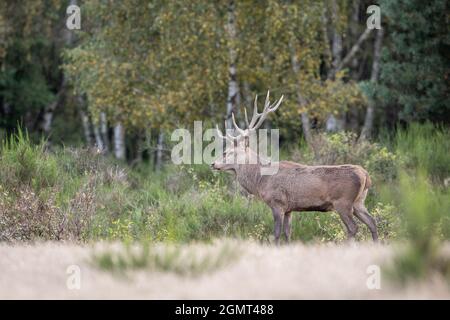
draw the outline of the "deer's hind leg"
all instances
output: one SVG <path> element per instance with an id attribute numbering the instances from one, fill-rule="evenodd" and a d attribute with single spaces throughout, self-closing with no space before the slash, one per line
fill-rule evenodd
<path id="1" fill-rule="evenodd" d="M 338 204 L 334 204 L 334 207 L 340 216 L 341 220 L 343 221 L 345 226 L 346 226 L 348 239 L 350 240 L 354 238 L 358 230 L 358 227 L 353 218 L 353 206 L 352 204 L 344 203 L 336 203 Z"/>
<path id="2" fill-rule="evenodd" d="M 371 233 L 373 241 L 376 242 L 378 241 L 378 235 L 376 223 L 374 218 L 369 214 L 367 209 L 366 208 L 363 204 L 358 204 L 354 206 L 354 213 L 357 218 L 362 222 L 367 225 Z"/>
<path id="3" fill-rule="evenodd" d="M 290 212 L 286 212 L 284 215 L 283 222 L 284 233 L 287 244 L 288 243 L 290 242 L 291 223 L 291 214 Z"/>
<path id="4" fill-rule="evenodd" d="M 274 219 L 274 228 L 275 244 L 278 245 L 279 245 L 279 239 L 281 234 L 282 224 L 282 218 L 283 212 L 281 209 L 277 208 L 271 208 L 272 210 L 273 215 Z"/>

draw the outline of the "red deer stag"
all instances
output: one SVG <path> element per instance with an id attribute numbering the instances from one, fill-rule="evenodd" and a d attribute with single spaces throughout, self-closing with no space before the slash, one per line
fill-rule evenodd
<path id="1" fill-rule="evenodd" d="M 374 241 L 378 240 L 377 227 L 374 219 L 369 213 L 364 204 L 371 181 L 367 171 L 358 165 L 326 165 L 310 166 L 288 161 L 279 161 L 278 170 L 274 175 L 262 175 L 260 170 L 262 165 L 260 156 L 253 150 L 249 148 L 245 140 L 259 128 L 269 113 L 273 112 L 280 106 L 283 96 L 271 106 L 268 93 L 266 99 L 263 112 L 258 114 L 257 105 L 257 96 L 255 100 L 253 117 L 250 123 L 245 112 L 245 118 L 248 128 L 244 130 L 238 127 L 232 113 L 234 127 L 239 135 L 235 136 L 227 133 L 224 137 L 217 126 L 217 132 L 219 137 L 233 142 L 232 147 L 228 147 L 223 154 L 211 164 L 212 169 L 234 173 L 240 185 L 250 193 L 262 199 L 272 210 L 275 226 L 274 230 L 275 242 L 278 246 L 282 228 L 282 218 L 285 238 L 288 243 L 290 239 L 291 211 L 336 211 L 346 226 L 348 238 L 352 239 L 356 235 L 358 228 L 354 220 L 354 216 L 368 226 Z M 244 156 L 247 162 L 235 161 L 238 156 Z"/>

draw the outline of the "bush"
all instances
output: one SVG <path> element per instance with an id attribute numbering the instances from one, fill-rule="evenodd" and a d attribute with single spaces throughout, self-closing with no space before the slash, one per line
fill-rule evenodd
<path id="1" fill-rule="evenodd" d="M 402 220 L 408 241 L 407 249 L 399 253 L 394 260 L 393 267 L 390 271 L 391 276 L 403 283 L 411 279 L 417 280 L 437 272 L 445 276 L 450 280 L 450 260 L 441 254 L 440 249 L 440 245 L 442 240 L 442 235 L 439 231 L 448 221 L 450 213 L 450 197 L 447 190 L 432 185 L 429 180 L 425 170 L 422 169 L 413 175 L 402 172 L 400 178 L 398 189 L 396 193 L 388 192 L 385 197 L 396 204 L 402 215 Z"/>
<path id="2" fill-rule="evenodd" d="M 43 188 L 52 187 L 56 184 L 58 177 L 58 170 L 55 158 L 50 156 L 44 152 L 44 143 L 37 145 L 31 144 L 28 135 L 19 131 L 18 136 L 12 136 L 8 139 L 2 141 L 0 160 L 1 165 L 0 176 L 0 184 L 12 191 L 18 189 L 23 186 L 27 186 L 32 188 L 37 191 Z"/>
<path id="3" fill-rule="evenodd" d="M 7 140 L 2 142 L 0 153 L 0 240 L 7 241 L 59 240 L 64 239 L 79 240 L 86 239 L 91 219 L 96 210 L 95 189 L 98 179 L 92 174 L 81 175 L 66 167 L 67 156 L 54 154 L 46 152 L 43 142 L 37 145 L 33 145 L 26 134 L 19 132 L 17 136 L 12 136 Z"/>
<path id="4" fill-rule="evenodd" d="M 71 239 L 84 241 L 105 239 L 131 242 L 136 240 L 177 242 L 232 237 L 268 242 L 273 236 L 273 219 L 270 210 L 265 204 L 244 192 L 232 175 L 214 172 L 207 165 L 180 166 L 166 166 L 163 172 L 156 172 L 148 165 L 144 164 L 131 168 L 116 163 L 110 158 L 88 149 L 57 149 L 51 153 L 47 152 L 42 145 L 33 146 L 25 135 L 19 135 L 3 143 L 0 152 L 0 235 L 2 240 Z M 374 182 L 367 199 L 367 207 L 377 221 L 381 239 L 389 240 L 407 236 L 404 208 L 392 198 L 383 197 L 383 190 L 392 195 L 406 187 L 398 184 L 398 170 L 405 162 L 408 175 L 416 176 L 416 166 L 423 161 L 434 173 L 438 182 L 448 171 L 443 166 L 448 160 L 443 150 L 448 144 L 441 135 L 449 135 L 443 131 L 437 131 L 437 138 L 427 131 L 427 139 L 432 141 L 433 149 L 427 147 L 407 148 L 405 140 L 420 138 L 418 133 L 403 133 L 391 145 L 393 152 L 378 143 L 365 142 L 357 143 L 355 135 L 349 133 L 323 134 L 316 138 L 318 158 L 307 150 L 296 151 L 289 159 L 310 163 L 351 163 L 363 165 L 369 172 Z M 341 241 L 347 237 L 337 213 L 293 213 L 291 240 L 310 241 Z M 439 218 L 435 232 L 443 238 L 448 238 L 450 234 L 450 216 Z M 428 186 L 439 193 L 448 192 L 444 185 L 432 182 Z M 370 232 L 360 223 L 359 239 L 370 239 Z M 442 164 L 436 165 L 431 159 L 436 159 Z M 410 129 L 419 132 L 424 129 Z"/>
<path id="5" fill-rule="evenodd" d="M 13 195 L 7 191 L 0 185 L 0 191 L 3 195 L 0 199 L 0 241 L 14 241 L 18 240 L 23 241 L 46 240 L 81 240 L 86 239 L 91 219 L 95 212 L 95 193 L 92 192 L 92 184 L 88 184 L 79 190 L 66 206 L 58 206 L 56 202 L 56 194 L 61 190 L 54 188 L 52 193 L 46 197 L 36 194 L 30 187 L 25 187 L 19 190 L 17 194 Z"/>
<path id="6" fill-rule="evenodd" d="M 442 184 L 446 179 L 450 178 L 450 134 L 449 129 L 433 125 L 430 123 L 421 124 L 413 123 L 406 129 L 402 129 L 398 130 L 395 139 L 395 146 L 398 153 L 405 155 L 405 169 L 413 170 L 417 168 L 425 170 L 435 182 Z"/>
<path id="7" fill-rule="evenodd" d="M 197 240 L 209 240 L 220 237 L 248 238 L 268 243 L 273 233 L 273 221 L 271 211 L 265 204 L 242 191 L 232 176 L 211 171 L 208 166 L 167 166 L 164 172 L 156 173 L 145 164 L 133 169 L 126 169 L 92 150 L 74 149 L 62 149 L 48 154 L 42 146 L 34 146 L 24 137 L 2 149 L 1 158 L 15 159 L 22 150 L 30 150 L 26 175 L 14 174 L 24 168 L 23 161 L 1 161 L 2 171 L 6 165 L 13 174 L 1 176 L 1 191 L 7 194 L 0 203 L 1 215 L 0 233 L 3 240 L 68 239 L 82 240 L 99 239 L 117 240 L 130 242 L 136 240 L 182 242 Z M 294 213 L 292 232 L 292 240 L 313 241 L 342 240 L 345 234 L 337 215 L 328 213 L 324 214 Z M 50 172 L 53 180 L 43 175 L 44 180 L 52 183 L 34 183 L 37 172 Z M 30 169 L 49 165 L 51 169 Z"/>
<path id="8" fill-rule="evenodd" d="M 366 140 L 362 141 L 358 141 L 356 133 L 351 132 L 340 132 L 329 134 L 325 133 L 315 134 L 313 144 L 314 153 L 308 149 L 301 149 L 294 152 L 293 159 L 296 161 L 311 164 L 326 165 L 355 164 L 363 166 L 370 174 L 373 180 L 381 182 L 391 181 L 396 178 L 397 167 L 401 164 L 401 160 L 399 156 L 377 143 L 371 142 Z"/>

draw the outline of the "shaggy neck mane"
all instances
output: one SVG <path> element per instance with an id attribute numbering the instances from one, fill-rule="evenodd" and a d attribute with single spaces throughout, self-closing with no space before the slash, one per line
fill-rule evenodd
<path id="1" fill-rule="evenodd" d="M 260 164 L 240 164 L 238 170 L 236 170 L 236 174 L 238 181 L 243 188 L 248 192 L 254 195 L 258 195 L 258 186 L 260 186 L 260 182 L 262 177 L 260 170 L 261 166 Z"/>

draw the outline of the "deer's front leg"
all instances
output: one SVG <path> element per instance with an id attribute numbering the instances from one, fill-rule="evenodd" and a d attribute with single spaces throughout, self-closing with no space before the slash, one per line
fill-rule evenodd
<path id="1" fill-rule="evenodd" d="M 291 214 L 290 212 L 286 212 L 284 215 L 283 223 L 285 238 L 287 243 L 291 242 L 290 241 L 291 223 Z"/>
<path id="2" fill-rule="evenodd" d="M 272 211 L 274 219 L 274 229 L 275 243 L 278 247 L 279 243 L 279 239 L 281 234 L 282 222 L 282 212 L 280 209 L 276 208 L 272 208 Z"/>

